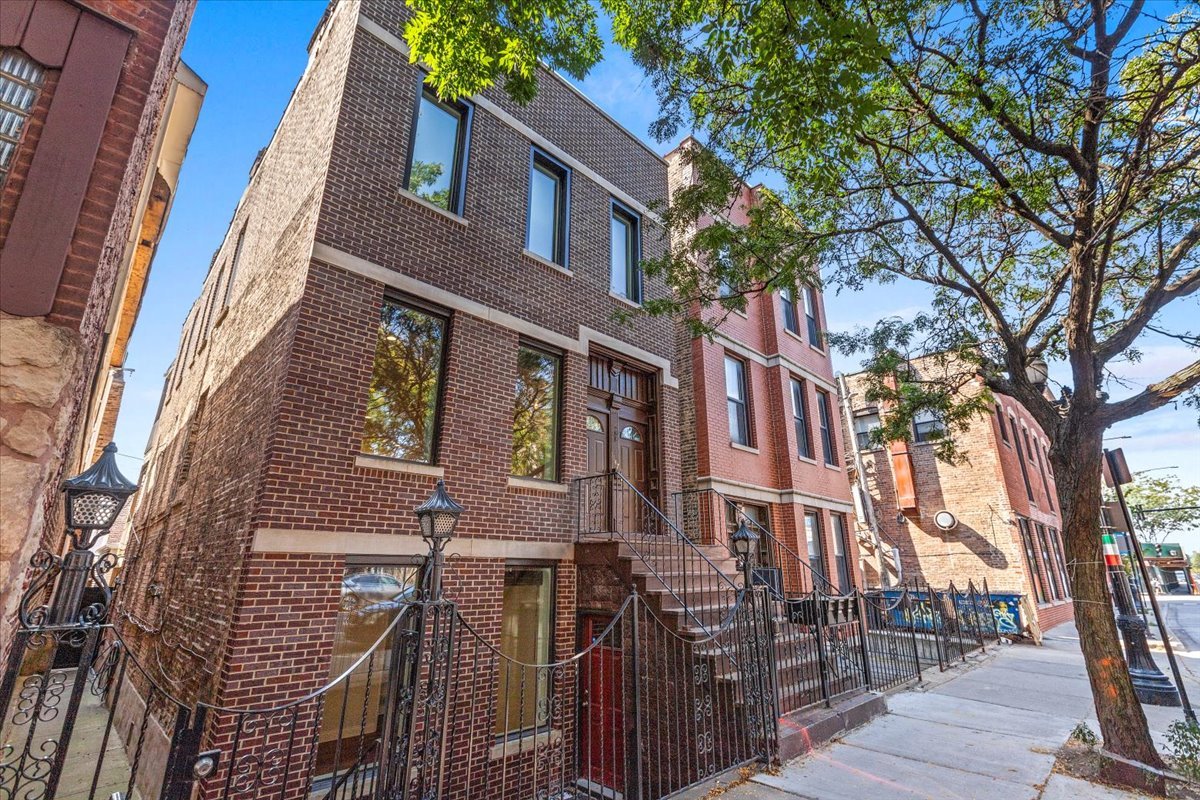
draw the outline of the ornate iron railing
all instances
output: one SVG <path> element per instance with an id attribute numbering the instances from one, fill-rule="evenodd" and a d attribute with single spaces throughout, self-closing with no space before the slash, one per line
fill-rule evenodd
<path id="1" fill-rule="evenodd" d="M 716 489 L 708 488 L 682 491 L 674 494 L 675 517 L 681 530 L 693 541 L 721 546 L 732 554 L 727 532 L 731 522 L 734 527 L 743 522 L 758 536 L 758 551 L 756 559 L 756 580 L 767 586 L 777 595 L 797 597 L 817 589 L 832 596 L 841 592 L 822 572 L 813 569 L 807 561 L 758 521 L 746 514 L 738 504 Z"/>

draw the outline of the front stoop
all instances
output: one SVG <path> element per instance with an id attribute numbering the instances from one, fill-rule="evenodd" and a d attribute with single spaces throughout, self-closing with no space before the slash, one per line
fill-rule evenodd
<path id="1" fill-rule="evenodd" d="M 779 760 L 785 763 L 809 752 L 863 724 L 887 713 L 888 709 L 885 695 L 869 692 L 854 696 L 836 703 L 831 707 L 819 707 L 793 713 L 779 718 Z"/>

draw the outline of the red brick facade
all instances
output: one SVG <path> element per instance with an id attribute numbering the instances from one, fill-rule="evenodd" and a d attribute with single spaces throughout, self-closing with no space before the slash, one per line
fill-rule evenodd
<path id="1" fill-rule="evenodd" d="M 116 303 L 148 171 L 152 169 L 168 98 L 195 0 L 169 0 L 151 4 L 106 0 L 8 0 L 0 17 L 0 46 L 37 63 L 45 74 L 0 191 L 0 403 L 0 469 L 4 489 L 0 506 L 0 617 L 8 625 L 28 562 L 39 542 L 56 551 L 60 546 L 58 485 L 64 473 L 78 471 L 90 461 L 81 430 L 105 343 L 106 329 Z"/>
<path id="2" fill-rule="evenodd" d="M 332 3 L 310 49 L 310 60 L 272 141 L 261 155 L 183 331 L 149 449 L 144 484 L 134 514 L 142 545 L 130 557 L 125 609 L 144 632 L 139 650 L 155 651 L 183 698 L 228 704 L 280 702 L 311 690 L 329 677 L 332 632 L 347 558 L 388 560 L 425 554 L 412 510 L 429 495 L 438 476 L 467 511 L 449 548 L 448 590 L 482 636 L 498 637 L 505 563 L 529 561 L 555 565 L 553 659 L 572 653 L 576 639 L 575 503 L 571 482 L 589 471 L 584 423 L 590 356 L 600 351 L 650 373 L 655 392 L 655 499 L 662 502 L 680 488 L 679 399 L 673 321 L 641 315 L 622 321 L 626 302 L 609 294 L 611 200 L 640 212 L 642 253 L 660 254 L 665 243 L 651 209 L 667 197 L 666 164 L 558 78 L 544 73 L 537 100 L 522 108 L 497 91 L 474 97 L 462 215 L 435 210 L 402 189 L 420 77 L 402 42 L 405 7 L 401 0 Z M 442 310 L 449 317 L 436 460 L 429 466 L 361 453 L 368 392 L 385 296 L 405 298 Z M 515 361 L 520 343 L 535 343 L 562 355 L 559 480 L 511 479 Z M 551 266 L 524 253 L 531 145 L 548 152 L 571 169 L 569 271 Z M 661 296 L 667 287 L 647 278 L 645 297 Z"/>
<path id="3" fill-rule="evenodd" d="M 1059 536 L 1061 523 L 1054 502 L 1055 485 L 1046 454 L 1048 442 L 1040 427 L 1020 404 L 1007 396 L 996 396 L 996 406 L 1005 418 L 1001 429 L 996 410 L 973 420 L 968 430 L 953 432 L 954 441 L 966 460 L 953 466 L 936 459 L 933 444 L 913 442 L 890 450 L 873 446 L 860 451 L 868 489 L 885 547 L 899 548 L 903 578 L 943 587 L 953 581 L 960 589 L 970 579 L 978 585 L 985 577 L 991 591 L 1024 593 L 1036 610 L 1042 630 L 1072 619 L 1068 571 Z M 865 376 L 855 375 L 846 379 L 855 415 L 879 412 L 864 399 Z M 896 497 L 897 470 L 910 475 L 915 489 L 915 506 Z M 933 520 L 939 511 L 949 511 L 958 523 L 950 530 L 941 530 Z M 978 380 L 966 391 L 981 391 Z M 877 570 L 871 569 L 870 580 L 878 581 Z"/>
<path id="4" fill-rule="evenodd" d="M 692 311 L 718 326 L 714 337 L 680 335 L 679 356 L 684 399 L 684 484 L 690 488 L 716 490 L 733 502 L 769 509 L 771 533 L 805 562 L 809 559 L 804 530 L 805 512 L 819 514 L 824 564 L 821 572 L 837 582 L 831 517 L 838 515 L 843 519 L 852 585 L 862 586 L 850 490 L 841 456 L 845 452 L 832 365 L 827 346 L 808 334 L 801 296 L 796 293 L 797 323 L 795 332 L 786 327 L 780 296 L 774 293 L 750 296 L 744 313 L 715 306 Z M 726 394 L 725 359 L 728 354 L 744 363 L 749 392 L 750 446 L 743 446 L 731 440 Z M 811 456 L 800 455 L 792 403 L 792 378 L 802 383 Z M 689 139 L 667 155 L 673 191 L 695 180 L 685 152 L 696 143 Z M 821 391 L 828 400 L 830 434 L 833 440 L 832 463 L 825 463 L 819 427 L 818 402 Z M 753 189 L 746 188 L 727 216 L 735 224 L 746 221 L 746 209 L 756 202 Z M 819 331 L 827 329 L 824 306 L 820 291 L 814 291 Z M 798 588 L 812 588 L 805 579 Z"/>

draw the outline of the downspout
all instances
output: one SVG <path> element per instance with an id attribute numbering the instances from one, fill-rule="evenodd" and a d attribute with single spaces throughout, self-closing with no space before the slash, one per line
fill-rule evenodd
<path id="1" fill-rule="evenodd" d="M 842 414 L 847 426 L 848 434 L 856 476 L 852 485 L 854 506 L 859 519 L 865 519 L 872 536 L 881 584 L 886 589 L 890 584 L 890 576 L 886 561 L 878 523 L 866 482 L 864 463 L 854 435 L 851 396 L 844 375 L 839 372 L 836 376 L 842 408 Z"/>

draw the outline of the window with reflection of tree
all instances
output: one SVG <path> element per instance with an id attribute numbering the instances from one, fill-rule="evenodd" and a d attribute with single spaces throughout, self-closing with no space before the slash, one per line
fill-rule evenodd
<path id="1" fill-rule="evenodd" d="M 513 423 L 512 475 L 557 481 L 558 451 L 558 406 L 560 357 L 532 348 L 523 346 L 518 349 L 517 376 Z"/>
<path id="2" fill-rule="evenodd" d="M 362 451 L 370 454 L 428 463 L 433 462 L 446 330 L 446 319 L 393 301 L 384 301 L 369 393 Z"/>

